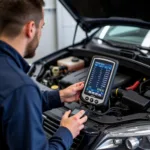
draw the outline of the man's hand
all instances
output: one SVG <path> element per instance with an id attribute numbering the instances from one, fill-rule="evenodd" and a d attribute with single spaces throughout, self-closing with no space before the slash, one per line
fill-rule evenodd
<path id="1" fill-rule="evenodd" d="M 60 90 L 60 97 L 62 102 L 74 102 L 79 100 L 80 95 L 81 91 L 84 87 L 84 82 L 80 82 L 78 83 L 77 83 L 73 85 L 69 86 L 69 87 L 63 90 Z"/>
<path id="2" fill-rule="evenodd" d="M 85 111 L 83 110 L 79 112 L 75 115 L 69 118 L 69 116 L 71 112 L 72 111 L 67 111 L 62 118 L 61 123 L 60 125 L 67 128 L 72 134 L 73 138 L 75 138 L 79 135 L 81 130 L 84 128 L 84 124 L 82 123 L 85 123 L 87 120 L 87 116 L 85 116 L 82 118 L 80 118 L 84 115 Z"/>

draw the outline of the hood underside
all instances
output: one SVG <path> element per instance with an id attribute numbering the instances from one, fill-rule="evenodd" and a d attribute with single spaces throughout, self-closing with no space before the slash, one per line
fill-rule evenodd
<path id="1" fill-rule="evenodd" d="M 60 0 L 60 1 L 65 7 L 73 17 L 76 21 L 82 28 L 84 31 L 89 32 L 94 28 L 106 25 L 127 25 L 141 27 L 150 29 L 150 15 L 148 1 L 142 0 L 93 0 Z"/>

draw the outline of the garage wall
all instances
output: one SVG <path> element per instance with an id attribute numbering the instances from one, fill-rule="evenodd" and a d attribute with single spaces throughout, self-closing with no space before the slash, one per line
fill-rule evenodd
<path id="1" fill-rule="evenodd" d="M 56 4 L 57 10 L 56 9 L 57 13 L 57 29 L 58 33 L 57 31 L 58 39 L 58 48 L 60 49 L 67 46 L 72 44 L 73 40 L 74 33 L 75 29 L 76 23 L 72 17 L 65 9 L 58 0 L 57 0 Z M 85 36 L 85 34 L 79 26 L 77 35 L 76 40 L 76 42 L 84 38 Z"/>

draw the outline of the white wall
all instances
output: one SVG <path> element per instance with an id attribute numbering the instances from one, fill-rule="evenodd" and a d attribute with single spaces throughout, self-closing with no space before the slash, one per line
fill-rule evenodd
<path id="1" fill-rule="evenodd" d="M 72 44 L 73 40 L 73 38 L 75 30 L 76 23 L 74 19 L 72 17 L 66 10 L 58 0 L 57 0 L 56 4 L 57 10 L 56 9 L 57 13 L 57 22 L 58 44 L 58 48 L 60 49 L 67 46 Z M 76 39 L 76 42 L 84 38 L 85 36 L 85 34 L 81 28 L 79 26 Z"/>
<path id="2" fill-rule="evenodd" d="M 44 10 L 45 16 L 45 25 L 43 29 L 42 34 L 41 40 L 38 48 L 37 49 L 36 56 L 32 59 L 26 60 L 30 63 L 34 62 L 34 61 L 51 53 L 57 50 L 57 33 L 56 16 L 56 0 L 45 0 L 46 5 L 45 6 Z"/>

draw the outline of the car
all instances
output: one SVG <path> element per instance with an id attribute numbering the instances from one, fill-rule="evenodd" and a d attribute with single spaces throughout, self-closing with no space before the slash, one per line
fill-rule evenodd
<path id="1" fill-rule="evenodd" d="M 90 65 L 94 57 L 105 58 L 117 61 L 119 65 L 114 79 L 113 84 L 108 96 L 108 100 L 105 108 L 87 103 L 81 100 L 78 102 L 67 104 L 60 108 L 48 111 L 43 113 L 43 127 L 48 138 L 52 137 L 59 127 L 61 118 L 65 111 L 70 110 L 74 112 L 79 109 L 86 109 L 88 112 L 88 121 L 78 137 L 74 139 L 73 145 L 71 146 L 71 150 L 150 150 L 150 30 L 150 14 L 148 13 L 149 7 L 147 1 L 121 0 L 73 0 L 59 0 L 77 22 L 76 30 L 78 26 L 80 26 L 85 32 L 86 38 L 79 42 L 75 43 L 76 32 L 73 40 L 73 44 L 65 48 L 51 54 L 33 63 L 28 74 L 39 86 L 43 90 L 58 90 L 66 88 L 68 86 L 81 81 L 86 81 L 89 73 Z"/>

